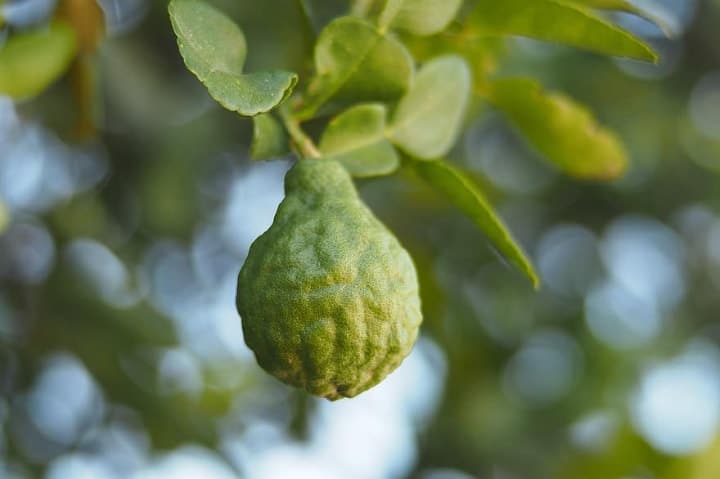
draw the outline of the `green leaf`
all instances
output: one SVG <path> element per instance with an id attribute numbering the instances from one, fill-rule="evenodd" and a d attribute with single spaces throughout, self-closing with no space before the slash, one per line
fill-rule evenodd
<path id="1" fill-rule="evenodd" d="M 608 10 L 614 10 L 632 14 L 644 18 L 658 26 L 663 32 L 663 33 L 669 37 L 675 36 L 677 33 L 675 28 L 664 19 L 652 12 L 635 5 L 627 0 L 572 0 L 576 3 L 592 8 Z"/>
<path id="2" fill-rule="evenodd" d="M 496 71 L 508 50 L 506 39 L 501 37 L 480 37 L 472 26 L 466 23 L 461 28 L 430 37 L 412 37 L 404 39 L 406 44 L 418 62 L 423 63 L 439 55 L 456 54 L 463 57 L 468 63 L 471 69 L 474 87 L 479 88 L 487 82 L 487 77 Z"/>
<path id="3" fill-rule="evenodd" d="M 540 281 L 532 263 L 478 187 L 463 173 L 446 162 L 436 161 L 411 161 L 412 167 L 428 184 L 445 197 L 473 221 L 487 236 L 497 249 L 529 278 L 535 288 L 539 287 Z"/>
<path id="4" fill-rule="evenodd" d="M 544 92 L 535 80 L 518 78 L 497 80 L 490 85 L 488 99 L 509 118 L 510 122 L 521 132 L 536 149 L 566 174 L 585 179 L 607 180 L 620 176 L 627 167 L 627 154 L 621 142 L 614 133 L 599 126 L 591 113 L 585 108 L 564 95 Z"/>
<path id="5" fill-rule="evenodd" d="M 399 167 L 399 158 L 394 148 L 386 137 L 386 126 L 387 108 L 381 104 L 364 104 L 352 108 L 339 115 L 330 122 L 321 139 L 319 146 L 320 151 L 325 156 L 340 162 L 354 177 L 367 177 L 391 174 Z"/>
<path id="6" fill-rule="evenodd" d="M 283 71 L 263 72 L 243 74 L 243 67 L 246 55 L 246 41 L 240 28 L 225 15 L 211 6 L 199 0 L 172 0 L 168 8 L 172 25 L 176 35 L 180 52 L 187 67 L 208 89 L 211 96 L 225 108 L 247 116 L 252 116 L 269 111 L 284 101 L 291 93 L 297 82 L 297 74 Z"/>
<path id="7" fill-rule="evenodd" d="M 393 28 L 417 35 L 426 36 L 438 33 L 445 29 L 455 17 L 462 4 L 462 0 L 386 0 L 385 6 L 379 18 L 380 29 Z"/>
<path id="8" fill-rule="evenodd" d="M 256 160 L 262 160 L 275 158 L 283 156 L 289 152 L 287 135 L 281 124 L 270 114 L 263 114 L 253 117 L 253 138 L 251 152 L 251 157 Z"/>
<path id="9" fill-rule="evenodd" d="M 243 32 L 232 20 L 222 13 L 204 2 L 196 0 L 172 0 L 168 8 L 172 25 L 177 37 L 177 42 L 182 56 L 189 70 L 202 80 L 206 78 L 212 71 L 221 71 L 238 75 L 242 73 L 247 51 L 246 42 Z"/>
<path id="10" fill-rule="evenodd" d="M 267 112 L 283 102 L 291 93 L 298 80 L 298 76 L 293 73 L 280 71 L 268 72 L 259 72 L 237 75 L 219 71 L 213 71 L 206 77 L 204 82 L 211 96 L 226 109 L 237 112 L 246 116 L 253 116 Z"/>
<path id="11" fill-rule="evenodd" d="M 315 63 L 317 76 L 310 86 L 307 106 L 298 114 L 302 118 L 312 117 L 330 98 L 341 104 L 346 104 L 367 101 L 394 101 L 406 92 L 412 81 L 414 69 L 412 57 L 407 50 L 399 41 L 378 31 L 375 26 L 363 20 L 352 17 L 342 17 L 330 23 L 320 34 L 315 49 Z"/>
<path id="12" fill-rule="evenodd" d="M 626 31 L 614 25 L 589 9 L 578 4 L 563 0 L 479 0 L 470 17 L 471 23 L 480 29 L 481 33 L 487 35 L 516 35 L 534 38 L 541 40 L 560 43 L 604 54 L 654 62 L 658 59 L 657 55 L 649 46 Z"/>
<path id="13" fill-rule="evenodd" d="M 472 76 L 466 61 L 459 56 L 449 55 L 430 60 L 420 71 L 411 89 L 401 100 L 395 112 L 389 132 L 390 139 L 408 154 L 420 159 L 433 159 L 445 155 L 452 147 L 458 137 L 465 110 L 469 101 Z"/>
<path id="14" fill-rule="evenodd" d="M 16 99 L 21 99 L 36 96 L 46 89 L 66 72 L 75 56 L 77 49 L 76 37 L 72 28 L 62 21 L 55 21 L 49 27 L 32 31 L 17 33 L 11 36 L 4 45 L 0 45 L 0 93 Z"/>

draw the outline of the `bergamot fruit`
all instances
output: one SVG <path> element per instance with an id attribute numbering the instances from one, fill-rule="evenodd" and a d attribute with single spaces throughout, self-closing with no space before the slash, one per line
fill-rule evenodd
<path id="1" fill-rule="evenodd" d="M 305 159 L 299 161 L 285 177 L 285 198 L 280 205 L 271 228 L 254 242 L 239 276 L 237 302 L 246 343 L 254 352 L 260 366 L 284 382 L 305 389 L 312 394 L 333 400 L 354 396 L 379 383 L 404 360 L 414 345 L 422 319 L 416 271 L 409 255 L 390 231 L 375 217 L 358 196 L 350 176 L 338 162 L 325 159 Z"/>

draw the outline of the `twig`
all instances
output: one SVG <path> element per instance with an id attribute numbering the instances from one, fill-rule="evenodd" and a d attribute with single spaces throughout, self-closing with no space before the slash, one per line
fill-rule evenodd
<path id="1" fill-rule="evenodd" d="M 296 0 L 297 5 L 300 10 L 302 16 L 311 35 L 315 36 L 317 32 L 312 18 L 312 13 L 310 8 L 308 4 L 307 5 L 307 0 Z"/>
<path id="2" fill-rule="evenodd" d="M 294 145 L 302 157 L 307 158 L 319 158 L 321 154 L 314 142 L 302 129 L 297 119 L 295 118 L 287 107 L 281 105 L 279 112 L 282 120 Z"/>

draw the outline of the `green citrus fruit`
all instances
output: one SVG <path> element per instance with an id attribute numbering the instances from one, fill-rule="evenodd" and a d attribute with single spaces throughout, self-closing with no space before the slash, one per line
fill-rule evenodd
<path id="1" fill-rule="evenodd" d="M 401 363 L 413 347 L 422 320 L 416 271 L 409 255 L 392 234 L 371 212 L 358 196 L 350 176 L 339 163 L 331 160 L 303 159 L 288 172 L 285 181 L 286 197 L 280 205 L 271 228 L 254 242 L 239 276 L 237 301 L 246 343 L 254 352 L 261 367 L 284 382 L 304 389 L 313 394 L 333 400 L 356 395 L 380 382 Z"/>

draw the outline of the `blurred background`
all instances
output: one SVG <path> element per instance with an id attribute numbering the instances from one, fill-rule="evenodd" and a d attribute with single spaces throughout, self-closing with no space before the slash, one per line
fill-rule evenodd
<path id="1" fill-rule="evenodd" d="M 659 66 L 617 60 L 527 40 L 515 40 L 477 60 L 494 64 L 502 49 L 498 74 L 528 74 L 586 104 L 625 140 L 633 160 L 626 178 L 607 184 L 571 181 L 550 168 L 488 107 L 477 105 L 450 160 L 472 171 L 536 262 L 545 285 L 537 292 L 499 257 L 472 224 L 407 173 L 358 183 L 361 194 L 412 253 L 420 272 L 425 321 L 415 352 L 385 382 L 357 398 L 334 403 L 314 399 L 281 384 L 260 370 L 244 342 L 234 303 L 236 276 L 252 241 L 270 225 L 291 159 L 253 163 L 248 156 L 252 122 L 219 108 L 181 62 L 163 1 L 101 0 L 108 35 L 96 54 L 99 133 L 77 141 L 78 109 L 67 77 L 33 101 L 16 103 L 0 96 L 0 478 L 105 479 L 357 478 L 486 479 L 717 479 L 720 471 L 720 0 L 648 0 L 642 3 L 671 24 L 676 34 L 671 40 L 645 20 L 620 15 L 622 25 L 649 41 L 663 56 Z M 293 0 L 212 1 L 236 20 L 248 36 L 250 70 L 273 66 L 307 73 L 311 33 Z M 52 0 L 18 0 L 3 4 L 19 24 L 52 11 Z M 341 0 L 311 0 L 315 30 L 349 7 Z"/>

